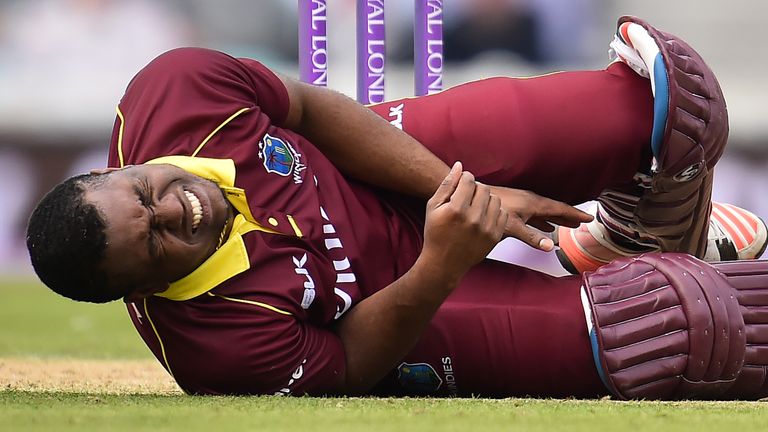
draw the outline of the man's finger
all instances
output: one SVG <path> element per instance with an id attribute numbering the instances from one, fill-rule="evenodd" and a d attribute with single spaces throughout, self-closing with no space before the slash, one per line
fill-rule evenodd
<path id="1" fill-rule="evenodd" d="M 507 224 L 510 234 L 516 238 L 523 241 L 530 246 L 537 249 L 548 252 L 554 249 L 554 244 L 552 240 L 542 233 L 532 228 L 527 226 L 519 218 L 509 219 Z"/>
<path id="2" fill-rule="evenodd" d="M 503 211 L 500 204 L 500 198 L 497 196 L 489 193 L 488 197 L 488 201 L 486 204 L 485 223 L 487 227 L 495 232 L 496 225 L 498 222 L 498 217 L 500 212 Z"/>
<path id="3" fill-rule="evenodd" d="M 553 240 L 547 237 L 538 234 L 537 239 L 537 249 L 547 252 L 551 252 L 554 248 L 554 245 Z"/>
<path id="4" fill-rule="evenodd" d="M 573 228 L 577 228 L 581 223 L 585 223 L 590 222 L 593 218 L 586 219 L 579 217 L 580 218 L 570 217 L 549 217 L 545 219 L 551 223 L 558 225 L 565 226 Z"/>
<path id="5" fill-rule="evenodd" d="M 554 226 L 546 221 L 537 219 L 532 219 L 528 221 L 528 225 L 529 225 L 541 231 L 548 232 L 553 232 L 555 228 Z"/>
<path id="6" fill-rule="evenodd" d="M 476 182 L 473 196 L 471 202 L 470 209 L 477 218 L 478 222 L 485 219 L 488 212 L 488 208 L 491 202 L 491 196 L 489 187 L 480 183 Z M 498 200 L 495 205 L 499 205 Z"/>
<path id="7" fill-rule="evenodd" d="M 592 215 L 567 204 L 547 198 L 541 197 L 541 201 L 535 207 L 535 212 L 534 216 L 540 220 L 545 220 L 559 224 L 574 227 L 578 227 L 579 224 L 589 222 L 593 219 Z"/>
<path id="8" fill-rule="evenodd" d="M 456 161 L 445 178 L 438 187 L 438 188 L 430 200 L 430 205 L 434 208 L 449 201 L 452 195 L 458 186 L 463 167 L 460 161 Z"/>
<path id="9" fill-rule="evenodd" d="M 461 175 L 455 190 L 450 198 L 451 203 L 456 205 L 460 208 L 465 209 L 469 208 L 475 192 L 476 184 L 474 175 L 467 171 L 463 171 Z"/>
<path id="10" fill-rule="evenodd" d="M 495 230 L 495 236 L 500 240 L 505 237 L 506 228 L 509 217 L 509 215 L 503 208 L 499 208 L 499 212 L 498 212 Z"/>

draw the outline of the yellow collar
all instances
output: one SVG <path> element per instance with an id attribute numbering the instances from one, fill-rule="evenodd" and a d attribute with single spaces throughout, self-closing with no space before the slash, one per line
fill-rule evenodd
<path id="1" fill-rule="evenodd" d="M 263 226 L 254 220 L 246 199 L 245 190 L 234 187 L 236 172 L 234 161 L 230 159 L 217 159 L 181 156 L 167 156 L 145 162 L 149 164 L 171 164 L 191 173 L 215 182 L 223 190 L 226 197 L 239 213 L 234 220 L 232 229 L 229 236 L 222 246 L 194 271 L 178 281 L 171 283 L 169 289 L 154 295 L 176 301 L 183 301 L 196 297 L 209 291 L 223 282 L 250 268 L 250 262 L 242 236 L 251 231 L 257 230 L 275 234 L 279 233 Z"/>
<path id="2" fill-rule="evenodd" d="M 212 181 L 218 185 L 224 192 L 226 197 L 239 213 L 243 214 L 247 220 L 259 224 L 255 220 L 248 205 L 246 195 L 244 190 L 234 186 L 236 174 L 235 162 L 231 159 L 218 159 L 197 157 L 181 156 L 167 156 L 154 159 L 146 162 L 146 164 L 168 164 L 176 166 L 198 176 Z"/>
<path id="3" fill-rule="evenodd" d="M 169 288 L 165 291 L 154 295 L 176 301 L 183 301 L 196 297 L 209 291 L 223 282 L 250 268 L 250 262 L 242 236 L 248 232 L 260 229 L 257 225 L 247 221 L 243 215 L 238 214 L 235 218 L 230 236 L 222 246 L 202 264 L 190 274 L 179 280 L 170 284 Z"/>

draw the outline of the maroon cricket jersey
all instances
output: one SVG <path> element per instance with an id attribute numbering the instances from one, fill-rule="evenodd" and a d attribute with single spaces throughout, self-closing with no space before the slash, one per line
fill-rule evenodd
<path id="1" fill-rule="evenodd" d="M 251 268 L 214 287 L 209 293 L 183 302 L 154 297 L 128 308 L 141 335 L 184 390 L 197 393 L 321 393 L 332 388 L 344 370 L 344 354 L 339 340 L 328 327 L 358 301 L 392 282 L 411 266 L 420 249 L 419 229 L 382 204 L 372 191 L 344 179 L 335 167 L 301 136 L 280 127 L 288 112 L 288 94 L 279 79 L 256 61 L 237 60 L 218 52 L 199 49 L 179 49 L 162 55 L 147 66 L 131 81 L 121 102 L 110 149 L 109 166 L 125 164 L 139 164 L 162 156 L 175 155 L 234 160 L 236 168 L 235 186 L 244 190 L 254 221 L 279 233 L 251 232 L 243 236 Z"/>
<path id="2" fill-rule="evenodd" d="M 149 348 L 185 391 L 192 393 L 279 394 L 321 394 L 331 391 L 345 370 L 344 348 L 333 330 L 334 322 L 359 301 L 391 283 L 409 269 L 420 252 L 423 226 L 418 207 L 345 178 L 321 152 L 299 134 L 280 127 L 288 112 L 288 94 L 281 80 L 258 62 L 203 49 L 188 48 L 171 51 L 155 59 L 133 79 L 119 105 L 110 148 L 109 166 L 139 164 L 170 155 L 233 161 L 236 168 L 233 186 L 245 192 L 250 219 L 269 230 L 253 230 L 242 235 L 248 267 L 190 299 L 174 300 L 157 296 L 127 306 L 134 324 Z M 648 91 L 621 69 L 532 80 L 487 81 L 429 97 L 395 101 L 371 108 L 413 136 L 449 163 L 459 157 L 481 180 L 547 192 L 570 201 L 589 198 L 609 185 L 631 179 L 640 158 L 635 130 L 644 128 L 628 109 L 643 110 L 648 104 L 615 99 L 614 93 L 631 91 L 642 95 Z M 556 278 L 508 264 L 486 261 L 473 268 L 437 313 L 415 349 L 377 387 L 376 392 L 386 394 L 477 395 L 591 395 L 604 391 L 592 362 L 577 277 Z M 591 132 L 571 140 L 574 148 L 560 149 L 561 159 L 570 160 L 576 170 L 543 173 L 541 161 L 553 157 L 554 136 L 565 135 L 544 117 L 551 108 L 535 101 L 545 91 L 566 115 L 560 121 L 563 127 L 582 127 Z M 592 92 L 592 110 L 567 104 L 568 93 L 557 89 L 558 82 L 565 88 L 601 88 L 604 93 Z M 610 157 L 629 161 L 630 169 L 613 168 L 600 176 L 588 176 Z M 526 98 L 531 98 L 530 116 L 544 118 L 538 125 L 520 113 Z M 493 100 L 506 91 L 520 97 L 515 105 Z M 486 143 L 494 152 L 470 150 Z M 469 105 L 476 100 L 487 101 L 481 108 Z M 519 134 L 519 148 L 509 141 Z"/>

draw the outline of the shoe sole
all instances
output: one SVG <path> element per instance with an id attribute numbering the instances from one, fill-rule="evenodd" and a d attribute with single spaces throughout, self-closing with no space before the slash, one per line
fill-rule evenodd
<path id="1" fill-rule="evenodd" d="M 557 247 L 555 254 L 561 266 L 568 272 L 574 275 L 581 274 L 573 265 L 562 248 L 559 247 L 559 230 L 557 227 L 552 234 L 552 238 L 553 242 Z"/>

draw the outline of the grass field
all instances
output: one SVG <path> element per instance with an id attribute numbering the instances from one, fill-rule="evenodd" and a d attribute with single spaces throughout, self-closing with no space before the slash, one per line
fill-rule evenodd
<path id="1" fill-rule="evenodd" d="M 689 403 L 675 403 L 518 399 L 492 400 L 471 399 L 279 398 L 192 397 L 181 394 L 151 356 L 132 328 L 121 303 L 99 306 L 74 303 L 58 298 L 36 283 L 22 280 L 7 280 L 0 283 L 0 431 L 72 431 L 76 430 L 135 431 L 261 430 L 280 431 L 405 431 L 523 430 L 540 431 L 560 430 L 616 432 L 646 430 L 668 431 L 689 430 L 700 432 L 731 430 L 743 431 L 764 430 L 768 421 L 768 402 Z"/>

